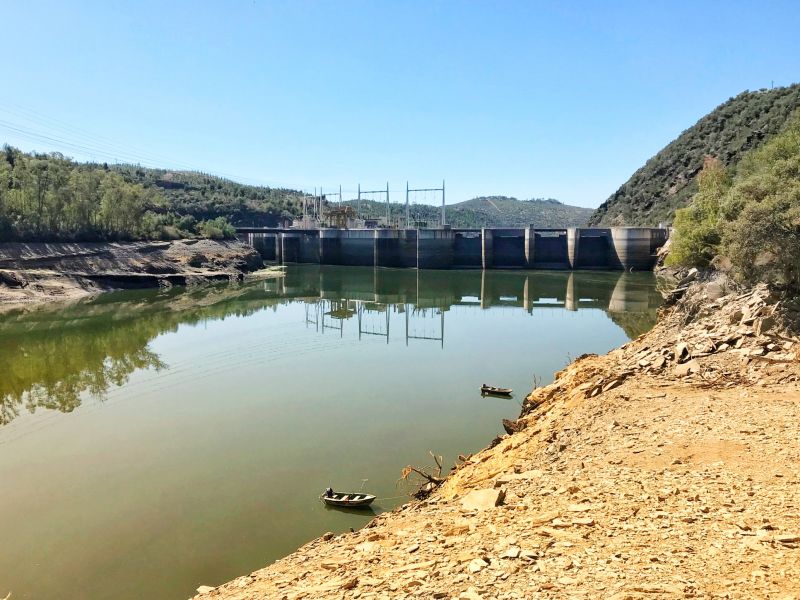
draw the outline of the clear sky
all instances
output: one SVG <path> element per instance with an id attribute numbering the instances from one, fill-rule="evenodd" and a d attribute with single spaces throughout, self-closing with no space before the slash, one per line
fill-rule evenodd
<path id="1" fill-rule="evenodd" d="M 301 188 L 384 187 L 388 179 L 398 201 L 408 179 L 413 187 L 431 187 L 447 179 L 447 203 L 489 194 L 556 198 L 570 204 L 596 207 L 652 155 L 715 106 L 741 91 L 800 82 L 800 3 L 793 1 L 659 1 L 601 2 L 376 0 L 353 2 L 234 0 L 221 2 L 0 0 L 0 25 L 4 58 L 0 72 L 0 141 L 28 150 L 58 150 L 72 157 L 202 170 L 245 182 Z"/>

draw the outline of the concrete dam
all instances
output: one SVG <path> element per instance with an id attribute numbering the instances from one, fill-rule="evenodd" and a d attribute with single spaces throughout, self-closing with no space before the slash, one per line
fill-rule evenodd
<path id="1" fill-rule="evenodd" d="M 651 271 L 655 262 L 657 249 L 666 242 L 668 230 L 656 228 L 578 228 L 556 229 L 514 228 L 453 229 L 275 229 L 242 227 L 236 229 L 240 239 L 256 248 L 267 262 L 428 269 L 505 269 L 600 270 Z"/>

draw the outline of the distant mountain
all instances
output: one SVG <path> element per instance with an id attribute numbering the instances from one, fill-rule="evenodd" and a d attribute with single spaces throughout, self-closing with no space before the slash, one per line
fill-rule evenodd
<path id="1" fill-rule="evenodd" d="M 449 225 L 459 228 L 504 227 L 522 227 L 530 225 L 540 228 L 552 228 L 584 226 L 593 211 L 592 209 L 566 205 L 554 199 L 542 199 L 520 200 L 516 198 L 503 196 L 480 197 L 446 206 L 446 218 Z M 412 204 L 409 209 L 412 221 L 426 222 L 433 227 L 440 222 L 441 207 L 424 204 Z M 362 201 L 360 210 L 363 215 L 375 218 L 386 217 L 386 204 L 375 201 Z M 403 221 L 405 212 L 404 204 L 392 203 L 390 207 L 391 218 Z M 347 202 L 355 207 L 356 201 Z"/>
<path id="2" fill-rule="evenodd" d="M 654 226 L 661 222 L 672 223 L 676 209 L 685 206 L 697 190 L 696 176 L 702 168 L 706 156 L 716 157 L 727 167 L 735 167 L 744 153 L 759 146 L 778 132 L 792 113 L 800 106 L 800 83 L 792 86 L 754 92 L 746 91 L 722 104 L 687 130 L 653 157 L 597 209 L 588 222 L 593 226 L 631 225 Z"/>
<path id="3" fill-rule="evenodd" d="M 593 210 L 589 208 L 578 207 L 564 204 L 554 199 L 541 199 L 519 200 L 512 197 L 492 196 L 475 198 L 448 207 L 449 221 L 463 227 L 517 227 L 530 225 L 541 228 L 584 226 Z"/>

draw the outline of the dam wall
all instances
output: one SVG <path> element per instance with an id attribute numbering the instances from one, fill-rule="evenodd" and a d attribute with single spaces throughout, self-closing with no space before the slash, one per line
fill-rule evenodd
<path id="1" fill-rule="evenodd" d="M 655 263 L 657 250 L 667 241 L 667 229 L 647 228 L 584 228 L 540 229 L 527 228 L 444 229 L 282 229 L 238 228 L 239 239 L 255 247 L 266 261 L 280 263 L 298 263 L 426 269 L 526 269 L 549 270 L 613 270 L 636 271 L 651 270 Z"/>

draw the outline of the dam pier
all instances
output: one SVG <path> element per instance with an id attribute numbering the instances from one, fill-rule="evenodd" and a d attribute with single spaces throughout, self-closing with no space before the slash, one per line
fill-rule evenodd
<path id="1" fill-rule="evenodd" d="M 652 270 L 656 260 L 656 251 L 667 241 L 668 229 L 628 227 L 541 229 L 537 228 L 429 229 L 406 228 L 342 229 L 292 229 L 240 227 L 236 230 L 240 239 L 256 248 L 265 260 L 269 262 L 427 269 L 516 269 L 583 270 Z"/>

